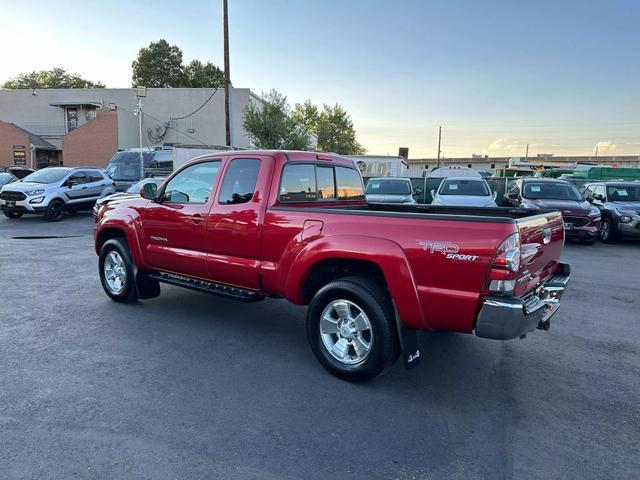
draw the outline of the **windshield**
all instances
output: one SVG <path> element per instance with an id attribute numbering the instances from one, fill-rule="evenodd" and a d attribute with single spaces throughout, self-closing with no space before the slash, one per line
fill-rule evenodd
<path id="1" fill-rule="evenodd" d="M 640 202 L 640 185 L 617 185 L 615 186 L 607 186 L 607 196 L 609 201 L 634 202 Z"/>
<path id="2" fill-rule="evenodd" d="M 370 180 L 367 184 L 365 192 L 367 194 L 376 194 L 399 195 L 411 195 L 411 190 L 409 182 L 402 180 Z"/>
<path id="3" fill-rule="evenodd" d="M 16 178 L 12 175 L 8 173 L 0 173 L 0 186 L 3 186 L 16 180 Z"/>
<path id="4" fill-rule="evenodd" d="M 444 181 L 439 193 L 441 195 L 453 195 L 476 196 L 488 196 L 491 194 L 485 182 L 481 180 L 462 179 L 448 180 L 444 180 Z"/>
<path id="5" fill-rule="evenodd" d="M 39 170 L 25 177 L 22 181 L 25 182 L 40 183 L 47 184 L 57 182 L 61 180 L 68 174 L 70 170 L 66 168 L 44 168 L 46 169 Z"/>
<path id="6" fill-rule="evenodd" d="M 138 194 L 143 186 L 148 183 L 154 183 L 159 186 L 164 180 L 166 178 L 148 178 L 138 181 L 126 190 L 127 193 L 131 193 Z"/>
<path id="7" fill-rule="evenodd" d="M 123 151 L 116 153 L 109 163 L 106 169 L 106 173 L 114 180 L 119 180 L 132 181 L 140 179 L 140 152 Z M 153 152 L 143 152 L 142 156 L 144 164 L 144 168 L 149 168 L 150 163 L 153 156 Z"/>
<path id="8" fill-rule="evenodd" d="M 574 185 L 562 183 L 542 182 L 538 183 L 534 182 L 526 182 L 524 185 L 523 197 L 529 199 L 535 200 L 538 199 L 561 200 L 582 201 L 583 197 Z"/>

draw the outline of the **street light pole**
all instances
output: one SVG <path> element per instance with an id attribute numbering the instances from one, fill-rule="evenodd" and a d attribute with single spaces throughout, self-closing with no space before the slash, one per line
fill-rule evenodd
<path id="1" fill-rule="evenodd" d="M 139 128 L 140 168 L 140 179 L 144 179 L 144 165 L 143 148 L 142 125 L 143 118 L 142 107 L 143 107 L 142 98 L 146 96 L 146 87 L 142 86 L 138 86 L 136 89 L 137 103 L 137 112 L 138 118 Z"/>
<path id="2" fill-rule="evenodd" d="M 225 137 L 226 145 L 230 147 L 232 146 L 230 114 L 230 75 L 229 52 L 228 14 L 228 0 L 223 0 L 223 17 L 224 51 L 224 80 L 225 86 L 224 90 L 225 96 Z"/>
<path id="3" fill-rule="evenodd" d="M 437 166 L 440 167 L 440 163 L 441 147 L 441 134 L 442 128 L 443 127 L 439 126 L 438 138 L 438 142 L 437 161 Z"/>

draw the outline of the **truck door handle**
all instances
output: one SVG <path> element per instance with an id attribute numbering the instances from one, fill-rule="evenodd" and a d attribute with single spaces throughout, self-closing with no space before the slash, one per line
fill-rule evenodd
<path id="1" fill-rule="evenodd" d="M 191 220 L 193 223 L 198 224 L 202 223 L 204 221 L 204 217 L 203 217 L 199 214 L 194 214 L 193 216 L 192 214 Z"/>

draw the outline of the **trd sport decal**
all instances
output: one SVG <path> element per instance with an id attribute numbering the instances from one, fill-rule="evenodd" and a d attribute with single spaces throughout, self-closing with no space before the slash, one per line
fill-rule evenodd
<path id="1" fill-rule="evenodd" d="M 440 241 L 417 240 L 418 245 L 426 252 L 431 254 L 440 253 L 450 260 L 471 261 L 477 260 L 480 256 L 459 253 L 460 249 L 458 244 Z"/>

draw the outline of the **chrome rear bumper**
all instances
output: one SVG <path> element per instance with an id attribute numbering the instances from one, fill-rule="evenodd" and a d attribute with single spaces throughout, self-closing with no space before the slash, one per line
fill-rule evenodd
<path id="1" fill-rule="evenodd" d="M 571 270 L 569 265 L 565 263 L 560 263 L 557 272 L 541 285 L 522 297 L 506 297 L 494 295 L 485 297 L 484 302 L 477 319 L 475 330 L 475 334 L 480 337 L 505 340 L 519 337 L 536 329 L 548 330 L 550 326 L 550 319 L 557 311 L 560 305 L 560 300 L 571 277 Z"/>

